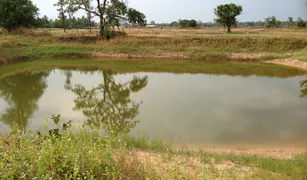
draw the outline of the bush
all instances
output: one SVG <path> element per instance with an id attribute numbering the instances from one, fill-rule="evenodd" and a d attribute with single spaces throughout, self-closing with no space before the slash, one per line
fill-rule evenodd
<path id="1" fill-rule="evenodd" d="M 104 36 L 107 40 L 110 39 L 123 36 L 127 36 L 127 33 L 124 31 L 117 31 L 113 29 L 107 28 L 106 27 L 104 34 L 105 34 Z"/>
<path id="2" fill-rule="evenodd" d="M 151 169 L 145 169 L 145 166 L 134 157 L 130 157 L 128 153 L 120 147 L 125 147 L 126 142 L 111 138 L 104 135 L 98 130 L 91 130 L 81 127 L 72 133 L 71 122 L 60 124 L 60 115 L 51 117 L 56 125 L 55 129 L 49 130 L 45 129 L 45 133 L 21 132 L 17 132 L 13 133 L 3 141 L 0 141 L 0 177 L 3 179 L 141 179 L 147 179 L 156 175 Z"/>
<path id="3" fill-rule="evenodd" d="M 297 27 L 302 28 L 306 27 L 306 23 L 303 19 L 299 17 L 297 21 Z"/>

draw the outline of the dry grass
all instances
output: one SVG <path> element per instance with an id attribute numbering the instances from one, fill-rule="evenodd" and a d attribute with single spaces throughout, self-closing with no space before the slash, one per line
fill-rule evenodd
<path id="1" fill-rule="evenodd" d="M 305 48 L 307 45 L 307 31 L 303 29 L 254 29 L 244 28 L 234 29 L 234 33 L 228 34 L 218 28 L 196 29 L 154 29 L 138 28 L 136 29 L 123 29 L 129 36 L 116 38 L 109 40 L 104 40 L 99 38 L 97 29 L 90 32 L 87 30 L 70 30 L 65 33 L 60 29 L 53 29 L 25 31 L 24 35 L 14 35 L 2 34 L 0 40 L 0 63 L 9 62 L 17 60 L 66 57 L 111 58 L 170 59 L 212 60 L 210 61 L 221 60 L 227 61 L 231 60 L 240 61 L 245 60 L 245 61 L 281 59 L 292 59 L 305 60 L 307 56 L 307 51 Z"/>

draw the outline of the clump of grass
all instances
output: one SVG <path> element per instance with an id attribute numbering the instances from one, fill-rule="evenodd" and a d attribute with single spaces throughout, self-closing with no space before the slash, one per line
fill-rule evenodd
<path id="1" fill-rule="evenodd" d="M 149 136 L 145 135 L 136 137 L 127 135 L 125 135 L 120 137 L 121 140 L 124 141 L 126 147 L 131 148 L 143 149 L 150 150 L 167 151 L 172 149 L 171 143 L 168 143 L 164 141 L 160 138 L 149 138 Z"/>
<path id="2" fill-rule="evenodd" d="M 297 157 L 293 159 L 282 159 L 272 158 L 257 156 L 239 156 L 231 154 L 218 154 L 204 153 L 203 151 L 201 159 L 203 164 L 209 164 L 213 162 L 216 163 L 220 163 L 224 161 L 229 161 L 236 164 L 243 166 L 247 166 L 255 169 L 272 172 L 273 173 L 277 173 L 282 175 L 285 177 L 289 177 L 297 179 L 306 179 L 307 177 L 307 157 L 304 153 L 304 155 L 295 156 Z"/>
<path id="3" fill-rule="evenodd" d="M 69 122 L 59 126 L 59 116 L 53 116 L 53 120 L 57 124 L 57 128 L 38 134 L 32 132 L 22 133 L 24 132 L 15 133 L 8 137 L 1 139 L 0 146 L 0 177 L 6 179 L 83 179 L 144 179 L 154 177 L 155 173 L 150 169 L 137 160 L 132 160 L 120 149 L 126 145 L 120 146 L 114 146 L 113 139 L 97 132 L 100 131 L 90 131 L 80 127 L 73 133 Z"/>

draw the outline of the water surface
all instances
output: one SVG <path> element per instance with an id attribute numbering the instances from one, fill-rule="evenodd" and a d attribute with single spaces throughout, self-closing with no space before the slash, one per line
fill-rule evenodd
<path id="1" fill-rule="evenodd" d="M 153 137 L 157 136 L 166 139 L 171 139 L 177 143 L 209 144 L 242 143 L 267 143 L 292 144 L 306 141 L 307 133 L 307 77 L 301 76 L 286 78 L 248 76 L 244 77 L 240 76 L 193 74 L 149 73 L 133 73 L 119 74 L 108 71 L 86 71 L 54 69 L 50 71 L 28 71 L 4 77 L 0 81 L 0 129 L 1 133 L 7 133 L 17 126 L 26 129 L 42 130 L 41 121 L 53 114 L 61 114 L 63 121 L 72 120 L 75 124 L 84 122 L 90 125 L 103 127 L 107 132 L 119 133 L 130 132 L 135 135 L 140 134 L 147 134 Z"/>

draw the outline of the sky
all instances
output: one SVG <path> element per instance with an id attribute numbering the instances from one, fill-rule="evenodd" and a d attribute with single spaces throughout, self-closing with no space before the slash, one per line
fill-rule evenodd
<path id="1" fill-rule="evenodd" d="M 190 1 L 184 0 L 129 0 L 129 7 L 137 9 L 145 14 L 148 22 L 153 20 L 157 23 L 169 22 L 176 21 L 180 19 L 193 19 L 204 22 L 208 22 L 213 21 L 214 17 L 213 9 L 218 5 L 228 3 L 234 3 L 243 6 L 243 14 L 237 18 L 240 21 L 254 21 L 263 20 L 267 17 L 275 15 L 279 20 L 286 20 L 290 16 L 294 18 L 301 17 L 307 21 L 307 0 L 188 0 Z M 40 10 L 40 15 L 46 15 L 51 18 L 56 18 L 58 13 L 56 9 L 53 5 L 58 0 L 32 0 Z M 78 13 L 80 17 L 82 13 Z"/>

